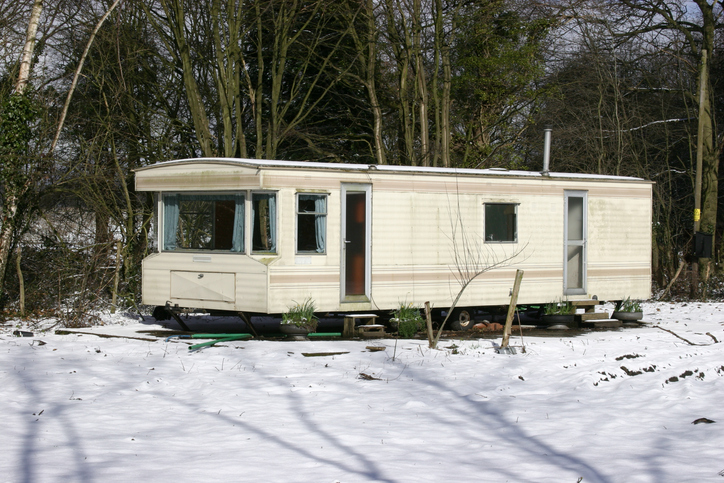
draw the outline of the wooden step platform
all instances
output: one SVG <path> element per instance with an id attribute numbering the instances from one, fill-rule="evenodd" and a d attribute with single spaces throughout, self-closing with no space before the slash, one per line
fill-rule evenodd
<path id="1" fill-rule="evenodd" d="M 386 336 L 385 326 L 380 324 L 371 324 L 367 325 L 361 325 L 357 327 L 358 331 L 360 337 L 369 338 L 380 338 Z"/>
<path id="2" fill-rule="evenodd" d="M 353 338 L 357 336 L 366 337 L 381 337 L 385 335 L 384 326 L 375 323 L 378 316 L 375 314 L 349 314 L 344 317 L 344 324 L 342 334 L 343 338 Z"/>

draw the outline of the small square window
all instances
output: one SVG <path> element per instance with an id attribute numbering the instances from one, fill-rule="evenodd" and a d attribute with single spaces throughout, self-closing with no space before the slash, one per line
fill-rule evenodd
<path id="1" fill-rule="evenodd" d="M 517 242 L 517 204 L 511 203 L 485 203 L 485 242 Z"/>
<path id="2" fill-rule="evenodd" d="M 327 195 L 306 194 L 301 193 L 297 195 L 297 253 L 326 253 L 326 227 L 327 205 Z"/>

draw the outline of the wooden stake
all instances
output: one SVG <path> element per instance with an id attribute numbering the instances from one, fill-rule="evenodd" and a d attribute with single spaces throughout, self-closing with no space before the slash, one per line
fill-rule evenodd
<path id="1" fill-rule="evenodd" d="M 117 296 L 118 287 L 119 283 L 119 275 L 121 264 L 121 250 L 122 242 L 117 240 L 116 247 L 116 264 L 112 297 L 111 314 L 114 314 L 116 310 Z"/>
<path id="2" fill-rule="evenodd" d="M 19 244 L 16 249 L 16 270 L 18 278 L 19 286 L 19 308 L 20 316 L 24 318 L 25 312 L 25 300 L 24 279 L 21 267 L 21 247 Z"/>
<path id="3" fill-rule="evenodd" d="M 517 270 L 516 273 L 514 284 L 511 296 L 511 301 L 508 310 L 504 330 L 503 339 L 501 344 L 501 348 L 505 348 L 508 347 L 510 335 L 512 330 L 512 322 L 515 311 L 518 296 L 524 272 L 523 270 Z"/>
<path id="4" fill-rule="evenodd" d="M 431 317 L 431 311 L 430 302 L 426 300 L 425 304 L 425 311 L 427 330 L 429 345 L 430 348 L 432 348 L 434 343 L 434 339 Z"/>

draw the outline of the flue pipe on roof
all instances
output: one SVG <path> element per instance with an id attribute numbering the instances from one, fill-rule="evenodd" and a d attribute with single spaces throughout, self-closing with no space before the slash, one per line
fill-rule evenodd
<path id="1" fill-rule="evenodd" d="M 544 144 L 543 163 L 543 167 L 542 174 L 549 174 L 550 162 L 550 158 L 551 136 L 552 128 L 547 125 L 544 129 Z"/>

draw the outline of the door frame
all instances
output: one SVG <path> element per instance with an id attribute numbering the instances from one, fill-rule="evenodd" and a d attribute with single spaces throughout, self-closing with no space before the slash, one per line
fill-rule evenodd
<path id="1" fill-rule="evenodd" d="M 341 215 L 340 238 L 340 300 L 342 303 L 347 302 L 369 302 L 371 290 L 371 253 L 372 185 L 359 183 L 341 183 Z M 346 290 L 346 221 L 347 193 L 365 193 L 365 243 L 364 291 L 364 295 L 347 295 Z"/>
<path id="2" fill-rule="evenodd" d="M 587 292 L 587 269 L 588 221 L 588 205 L 587 198 L 588 192 L 580 190 L 564 190 L 564 218 L 563 255 L 563 291 L 564 295 L 585 295 Z M 569 198 L 582 198 L 582 240 L 569 240 L 568 234 L 569 222 Z M 568 288 L 568 249 L 572 246 L 578 246 L 582 247 L 581 287 Z"/>

